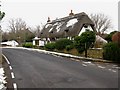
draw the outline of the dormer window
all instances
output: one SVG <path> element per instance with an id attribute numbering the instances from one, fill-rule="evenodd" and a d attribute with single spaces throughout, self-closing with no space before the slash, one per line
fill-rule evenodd
<path id="1" fill-rule="evenodd" d="M 88 25 L 86 24 L 83 25 L 84 28 L 88 28 Z"/>
<path id="2" fill-rule="evenodd" d="M 70 29 L 66 29 L 65 32 L 68 32 L 69 30 Z"/>

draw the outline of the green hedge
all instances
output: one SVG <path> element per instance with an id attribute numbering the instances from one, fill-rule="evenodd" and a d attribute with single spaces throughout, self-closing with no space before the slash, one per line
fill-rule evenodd
<path id="1" fill-rule="evenodd" d="M 63 38 L 58 40 L 57 40 L 55 44 L 55 47 L 57 50 L 61 50 L 65 49 L 67 45 L 71 45 L 73 43 L 72 40 L 67 39 Z"/>
<path id="2" fill-rule="evenodd" d="M 45 48 L 48 50 L 54 50 L 55 48 L 55 43 L 47 43 L 49 44 L 45 44 Z"/>
<path id="3" fill-rule="evenodd" d="M 31 43 L 25 43 L 27 44 L 22 44 L 22 47 L 31 48 L 36 46 Z"/>
<path id="4" fill-rule="evenodd" d="M 116 62 L 120 62 L 120 49 L 118 45 L 112 42 L 109 43 L 103 46 L 103 59 L 107 60 L 111 60 Z"/>

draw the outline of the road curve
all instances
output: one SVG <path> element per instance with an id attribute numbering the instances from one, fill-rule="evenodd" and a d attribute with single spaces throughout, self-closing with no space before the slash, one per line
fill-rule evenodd
<path id="1" fill-rule="evenodd" d="M 118 86 L 118 72 L 113 72 L 110 70 L 105 68 L 107 68 L 108 67 L 102 68 L 96 64 L 86 64 L 82 62 L 84 61 L 76 61 L 69 58 L 62 57 L 58 57 L 51 55 L 35 51 L 31 51 L 22 49 L 4 48 L 2 50 L 3 53 L 7 58 L 8 59 L 13 70 L 14 76 L 15 78 L 13 79 L 15 83 L 16 82 L 18 88 L 117 88 Z M 110 64 L 109 67 L 112 67 Z"/>

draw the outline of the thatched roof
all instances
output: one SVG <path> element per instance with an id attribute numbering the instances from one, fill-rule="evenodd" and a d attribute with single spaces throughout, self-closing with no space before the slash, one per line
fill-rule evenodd
<path id="1" fill-rule="evenodd" d="M 52 38 L 57 37 L 62 38 L 68 36 L 75 36 L 79 34 L 81 30 L 84 25 L 89 25 L 93 27 L 91 28 L 94 28 L 94 24 L 88 16 L 88 15 L 83 12 L 82 13 L 76 14 L 62 18 L 58 19 L 52 21 L 47 23 L 43 28 L 41 31 L 40 36 L 42 38 L 48 38 L 48 37 Z"/>

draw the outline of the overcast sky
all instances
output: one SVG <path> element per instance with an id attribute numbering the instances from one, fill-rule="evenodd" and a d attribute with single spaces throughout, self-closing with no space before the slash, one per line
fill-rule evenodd
<path id="1" fill-rule="evenodd" d="M 3 10 L 6 14 L 3 20 L 2 21 L 2 29 L 5 31 L 7 28 L 7 21 L 11 18 L 21 18 L 26 22 L 28 26 L 35 27 L 36 25 L 40 25 L 41 23 L 45 24 L 47 22 L 47 18 L 50 17 L 51 20 L 53 20 L 57 18 L 60 18 L 65 17 L 69 15 L 71 9 L 72 9 L 74 14 L 82 12 L 84 12 L 88 14 L 95 13 L 103 13 L 107 16 L 112 20 L 113 27 L 113 31 L 114 30 L 118 30 L 118 1 L 120 0 L 3 0 L 1 1 L 2 7 L 2 12 Z M 111 32 L 112 30 L 110 30 L 106 32 Z"/>

